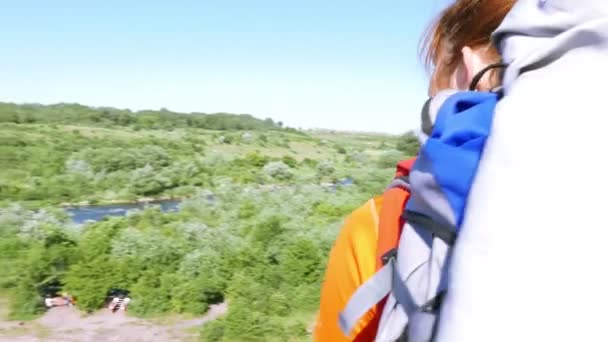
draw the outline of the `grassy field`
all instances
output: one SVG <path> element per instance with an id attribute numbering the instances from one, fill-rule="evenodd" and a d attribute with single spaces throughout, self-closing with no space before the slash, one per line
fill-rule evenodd
<path id="1" fill-rule="evenodd" d="M 119 201 L 129 201 L 139 196 L 188 196 L 194 193 L 192 186 L 206 185 L 209 179 L 204 176 L 214 172 L 197 171 L 219 160 L 224 168 L 232 168 L 229 173 L 251 174 L 251 165 L 247 165 L 247 158 L 258 156 L 261 164 L 267 161 L 283 161 L 292 157 L 296 162 L 309 161 L 308 168 L 300 168 L 303 174 L 315 164 L 330 161 L 336 170 L 336 175 L 341 176 L 357 166 L 352 162 L 353 158 L 365 159 L 370 169 L 377 169 L 375 164 L 385 154 L 394 153 L 397 137 L 347 134 L 335 134 L 308 132 L 301 134 L 277 131 L 251 132 L 231 132 L 190 129 L 136 131 L 131 128 L 115 127 L 111 128 L 32 124 L 0 123 L 0 162 L 8 167 L 0 169 L 0 200 L 6 203 L 16 200 L 27 202 L 51 204 L 86 201 L 96 203 Z M 148 191 L 125 188 L 136 170 L 148 164 L 153 165 L 154 169 L 165 176 Z M 196 169 L 197 174 L 183 174 L 183 169 L 188 167 Z M 232 177 L 239 182 L 249 182 L 241 177 Z"/>

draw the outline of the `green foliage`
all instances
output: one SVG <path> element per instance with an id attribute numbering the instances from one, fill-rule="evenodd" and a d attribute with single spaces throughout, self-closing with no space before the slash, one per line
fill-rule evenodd
<path id="1" fill-rule="evenodd" d="M 248 153 L 244 158 L 235 159 L 234 163 L 236 166 L 245 167 L 251 167 L 260 168 L 265 166 L 269 161 L 268 157 L 259 153 L 258 151 Z"/>
<path id="2" fill-rule="evenodd" d="M 394 150 L 384 152 L 380 157 L 378 161 L 378 167 L 383 168 L 395 168 L 397 163 L 404 158 L 404 156 L 402 152 Z"/>
<path id="3" fill-rule="evenodd" d="M 324 177 L 329 176 L 335 173 L 335 168 L 334 164 L 330 161 L 326 160 L 316 165 L 318 166 L 316 166 L 318 176 L 320 177 Z"/>
<path id="4" fill-rule="evenodd" d="M 291 168 L 296 168 L 298 163 L 297 160 L 290 156 L 286 155 L 281 159 L 282 162 Z"/>
<path id="5" fill-rule="evenodd" d="M 129 110 L 123 110 L 112 108 L 95 108 L 74 104 L 38 105 L 39 104 L 19 105 L 8 103 L 0 103 L 0 122 L 4 122 L 20 124 L 34 123 L 55 124 L 66 124 L 105 127 L 118 126 L 142 129 L 169 129 L 189 127 L 217 130 L 248 130 L 281 129 L 282 125 L 276 124 L 271 120 L 261 120 L 249 115 L 238 115 L 226 113 L 205 114 L 199 113 L 177 113 L 166 110 L 154 111 L 147 110 L 133 113 Z"/>
<path id="6" fill-rule="evenodd" d="M 231 135 L 223 135 L 218 138 L 218 142 L 222 144 L 227 144 L 229 145 L 234 143 L 235 141 L 234 137 Z"/>
<path id="7" fill-rule="evenodd" d="M 165 177 L 148 164 L 148 165 L 133 171 L 130 178 L 130 183 L 131 191 L 136 194 L 146 196 L 155 195 L 163 192 L 163 190 L 172 188 L 174 185 L 169 177 Z"/>
<path id="8" fill-rule="evenodd" d="M 314 213 L 320 216 L 333 217 L 337 217 L 335 218 L 341 217 L 348 213 L 351 208 L 347 206 L 348 207 L 343 207 L 339 205 L 321 201 L 314 204 L 312 208 Z"/>
<path id="9" fill-rule="evenodd" d="M 264 146 L 268 143 L 268 139 L 267 135 L 263 134 L 261 134 L 258 136 L 258 140 L 260 144 L 260 145 Z"/>
<path id="10" fill-rule="evenodd" d="M 224 340 L 224 331 L 226 323 L 225 322 L 225 318 L 222 317 L 214 321 L 208 322 L 204 325 L 200 335 L 202 340 L 211 342 L 212 341 L 220 341 Z"/>
<path id="11" fill-rule="evenodd" d="M 128 288 L 128 284 L 122 278 L 121 272 L 129 272 L 128 268 L 106 255 L 102 255 L 92 260 L 82 261 L 71 266 L 69 271 L 65 277 L 65 288 L 77 298 L 79 308 L 87 312 L 91 312 L 102 307 L 108 291 L 114 288 Z"/>
<path id="12" fill-rule="evenodd" d="M 35 286 L 31 283 L 25 282 L 21 282 L 13 291 L 13 296 L 10 308 L 9 318 L 17 320 L 25 320 L 35 318 L 39 313 L 43 312 L 43 302 Z"/>
<path id="13" fill-rule="evenodd" d="M 285 341 L 306 339 L 310 320 L 318 306 L 320 284 L 327 256 L 345 215 L 382 190 L 391 179 L 394 165 L 406 152 L 374 150 L 382 138 L 385 146 L 396 146 L 397 137 L 313 132 L 309 134 L 286 128 L 279 130 L 280 123 L 227 115 L 178 114 L 168 110 L 132 112 L 106 108 L 92 108 L 75 105 L 40 106 L 0 104 L 0 164 L 0 189 L 0 289 L 10 294 L 12 318 L 33 318 L 43 310 L 41 296 L 50 292 L 67 291 L 76 297 L 78 309 L 89 312 L 102 308 L 111 289 L 128 289 L 131 294 L 130 314 L 147 317 L 175 313 L 200 315 L 212 304 L 227 301 L 229 309 L 225 317 L 205 325 L 200 336 L 208 341 Z M 82 202 L 120 202 L 146 198 L 162 198 L 181 197 L 180 211 L 164 213 L 157 208 L 150 208 L 84 225 L 73 225 L 58 204 Z M 354 179 L 353 186 L 335 186 L 336 181 L 347 177 Z"/>
<path id="14" fill-rule="evenodd" d="M 301 161 L 302 165 L 314 168 L 317 167 L 318 163 L 318 161 L 313 159 L 307 158 L 306 158 Z"/>
<path id="15" fill-rule="evenodd" d="M 0 225 L 3 229 L 0 233 L 0 244 L 2 248 L 0 255 L 0 263 L 3 267 L 3 278 L 0 284 L 3 288 L 8 289 L 13 295 L 10 316 L 15 319 L 28 319 L 42 311 L 42 295 L 52 292 L 57 289 L 70 265 L 79 257 L 76 251 L 76 242 L 70 238 L 69 226 L 64 228 L 60 224 L 65 224 L 61 219 L 46 211 L 35 213 L 14 206 L 0 211 Z"/>
<path id="16" fill-rule="evenodd" d="M 159 274 L 153 270 L 148 270 L 143 272 L 138 280 L 132 287 L 133 294 L 132 297 L 132 303 L 130 306 L 131 311 L 138 315 L 145 316 L 153 315 L 168 312 L 171 308 L 171 295 L 174 278 L 171 274 Z"/>
<path id="17" fill-rule="evenodd" d="M 97 172 L 103 171 L 108 172 L 112 172 L 120 170 L 132 170 L 148 166 L 159 168 L 170 164 L 170 159 L 168 154 L 162 147 L 150 145 L 147 145 L 140 148 L 132 148 L 128 149 L 122 148 L 106 148 L 86 149 L 76 155 L 76 159 L 71 159 L 66 162 L 67 166 L 73 169 L 75 164 L 84 171 L 77 171 L 79 172 L 90 173 L 90 170 Z"/>
<path id="18" fill-rule="evenodd" d="M 278 180 L 283 181 L 289 180 L 294 177 L 293 173 L 288 165 L 281 161 L 276 162 L 271 162 L 264 167 L 264 172 L 271 177 Z"/>
<path id="19" fill-rule="evenodd" d="M 300 285 L 311 284 L 319 280 L 321 270 L 322 260 L 319 249 L 315 243 L 307 239 L 299 239 L 289 245 L 283 254 L 281 260 L 281 273 L 284 278 L 287 285 L 296 286 Z"/>
<path id="20" fill-rule="evenodd" d="M 176 282 L 174 288 L 169 291 L 172 311 L 180 313 L 188 313 L 198 315 L 203 314 L 207 309 L 209 303 L 213 303 L 215 301 L 213 295 L 208 296 L 209 292 L 214 290 L 218 290 L 217 285 L 212 283 L 212 281 L 202 277 L 191 278 L 185 277 L 175 277 Z"/>
<path id="21" fill-rule="evenodd" d="M 420 142 L 418 138 L 414 132 L 408 132 L 399 137 L 396 145 L 396 149 L 402 152 L 407 156 L 415 156 L 420 148 Z"/>

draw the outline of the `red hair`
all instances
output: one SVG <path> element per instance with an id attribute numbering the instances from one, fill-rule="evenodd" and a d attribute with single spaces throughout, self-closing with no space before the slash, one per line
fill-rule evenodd
<path id="1" fill-rule="evenodd" d="M 462 58 L 462 49 L 466 46 L 473 48 L 487 47 L 487 58 L 497 63 L 500 59 L 499 51 L 492 45 L 491 35 L 502 22 L 517 0 L 457 0 L 439 14 L 423 38 L 421 49 L 421 55 L 428 69 L 435 67 L 434 81 L 441 87 L 446 86 L 450 76 L 456 69 Z"/>

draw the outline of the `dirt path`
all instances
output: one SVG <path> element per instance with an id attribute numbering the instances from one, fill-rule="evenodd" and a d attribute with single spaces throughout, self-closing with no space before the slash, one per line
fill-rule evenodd
<path id="1" fill-rule="evenodd" d="M 83 315 L 74 308 L 66 307 L 56 307 L 47 312 L 40 318 L 31 322 L 14 322 L 0 321 L 0 341 L 31 342 L 45 341 L 52 342 L 65 342 L 69 341 L 80 342 L 114 341 L 127 342 L 160 341 L 195 341 L 198 333 L 186 331 L 190 329 L 195 329 L 203 324 L 224 314 L 227 310 L 226 303 L 213 305 L 205 315 L 199 318 L 188 320 L 174 320 L 170 325 L 127 316 L 122 312 L 112 313 L 108 310 L 103 310 L 91 315 Z"/>

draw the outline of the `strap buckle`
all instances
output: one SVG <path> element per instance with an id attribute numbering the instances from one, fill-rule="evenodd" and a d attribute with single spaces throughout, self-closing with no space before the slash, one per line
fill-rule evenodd
<path id="1" fill-rule="evenodd" d="M 392 258 L 396 258 L 398 249 L 397 248 L 393 248 L 381 256 L 381 260 L 383 265 L 386 265 Z"/>

